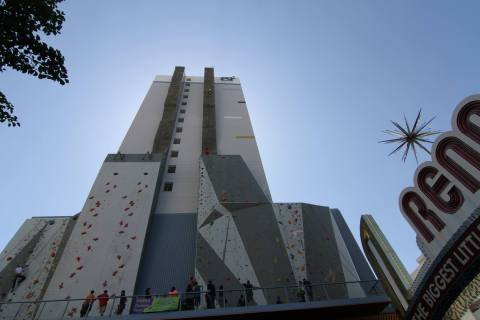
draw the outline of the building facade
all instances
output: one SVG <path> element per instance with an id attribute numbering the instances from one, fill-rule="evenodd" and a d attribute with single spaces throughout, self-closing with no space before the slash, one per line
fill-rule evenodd
<path id="1" fill-rule="evenodd" d="M 268 288 L 296 284 L 304 279 L 314 283 L 326 283 L 332 285 L 314 288 L 314 296 L 344 299 L 368 297 L 375 278 L 339 210 L 305 203 L 273 203 L 259 153 L 240 82 L 236 77 L 215 77 L 213 68 L 206 68 L 203 77 L 186 76 L 184 67 L 176 67 L 172 76 L 156 76 L 117 153 L 107 155 L 80 213 L 72 217 L 38 217 L 27 220 L 0 256 L 0 275 L 2 282 L 3 301 L 28 301 L 83 298 L 89 291 L 117 293 L 124 289 L 127 295 L 143 294 L 148 287 L 155 293 L 165 293 L 173 286 L 183 290 L 193 275 L 205 289 L 208 281 L 228 289 L 241 289 L 247 280 L 257 287 Z M 30 318 L 41 313 L 42 318 L 54 318 L 62 313 L 65 302 L 49 303 L 42 311 L 33 303 L 21 309 L 18 318 Z M 295 291 L 271 290 L 255 291 L 254 304 L 274 304 L 279 297 L 284 301 L 295 299 Z M 13 290 L 9 290 L 15 265 L 26 265 L 26 279 Z M 66 316 L 78 316 L 82 301 L 72 301 L 66 308 Z M 8 318 L 15 311 L 9 306 L 3 306 L 0 318 Z M 228 301 L 237 301 L 240 293 L 230 293 Z"/>

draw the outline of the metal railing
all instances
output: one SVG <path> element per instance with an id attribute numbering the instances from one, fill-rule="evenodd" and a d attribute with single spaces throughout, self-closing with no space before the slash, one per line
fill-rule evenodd
<path id="1" fill-rule="evenodd" d="M 164 294 L 139 295 L 127 296 L 110 296 L 103 314 L 107 317 L 117 317 L 134 313 L 156 312 L 154 308 L 150 308 L 155 299 L 170 299 L 169 311 L 182 311 L 221 308 L 247 307 L 277 304 L 300 303 L 310 303 L 318 301 L 359 298 L 382 295 L 384 294 L 378 280 L 369 281 L 340 282 L 328 283 L 317 283 L 303 286 L 296 285 L 286 286 L 239 288 L 241 289 L 216 290 L 214 296 L 207 291 L 183 292 L 174 297 Z M 0 319 L 11 319 L 15 320 L 32 319 L 67 319 L 80 317 L 83 309 L 85 318 L 100 315 L 98 297 L 85 307 L 86 298 L 80 299 L 68 299 L 0 302 Z M 172 301 L 179 301 L 173 306 Z"/>

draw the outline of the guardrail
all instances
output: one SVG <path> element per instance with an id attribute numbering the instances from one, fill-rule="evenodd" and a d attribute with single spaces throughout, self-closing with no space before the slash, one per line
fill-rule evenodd
<path id="1" fill-rule="evenodd" d="M 247 308 L 252 306 L 293 303 L 309 303 L 318 301 L 359 298 L 385 294 L 378 280 L 366 281 L 316 283 L 304 286 L 295 285 L 289 286 L 258 287 L 223 290 L 217 289 L 214 296 L 209 295 L 208 291 L 186 292 L 179 293 L 175 296 L 160 294 L 126 296 L 110 295 L 103 315 L 109 317 L 117 317 L 134 313 L 144 313 L 168 311 L 178 311 L 221 308 L 243 307 Z M 11 319 L 15 320 L 32 319 L 66 319 L 79 317 L 86 298 L 79 299 L 68 299 L 0 302 L 0 319 Z M 85 310 L 84 318 L 101 315 L 97 297 Z"/>

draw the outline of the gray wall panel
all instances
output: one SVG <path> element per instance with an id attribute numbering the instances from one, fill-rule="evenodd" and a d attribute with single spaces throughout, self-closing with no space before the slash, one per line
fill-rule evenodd
<path id="1" fill-rule="evenodd" d="M 367 262 L 365 257 L 359 247 L 345 221 L 342 215 L 338 209 L 331 209 L 332 215 L 340 231 L 342 237 L 347 246 L 349 253 L 354 264 L 361 281 L 362 280 L 375 280 L 375 277 L 370 267 Z"/>
<path id="2" fill-rule="evenodd" d="M 194 275 L 195 263 L 196 214 L 153 214 L 143 254 L 142 262 L 137 280 L 135 291 L 136 294 L 143 294 L 148 287 L 152 288 L 152 293 L 167 293 L 172 286 L 176 286 L 179 291 L 184 291 L 188 282 L 190 277 Z"/>
<path id="3" fill-rule="evenodd" d="M 341 261 L 335 239 L 329 207 L 325 207 L 306 204 L 302 204 L 304 231 L 307 272 L 308 279 L 313 283 L 332 282 L 343 282 L 345 279 L 342 269 Z M 332 285 L 327 287 L 327 291 L 330 298 L 346 298 L 347 294 L 345 286 L 341 285 Z M 315 296 L 322 296 L 323 292 L 320 290 L 314 290 Z"/>

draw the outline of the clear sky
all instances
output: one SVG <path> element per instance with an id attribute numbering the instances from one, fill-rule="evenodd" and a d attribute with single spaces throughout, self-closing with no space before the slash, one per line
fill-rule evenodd
<path id="1" fill-rule="evenodd" d="M 32 216 L 53 215 L 71 215 L 80 211 L 106 154 L 116 152 L 148 89 L 155 74 L 172 74 L 175 65 L 184 65 L 188 75 L 203 75 L 204 66 L 214 66 L 216 75 L 240 77 L 274 202 L 306 202 L 340 208 L 358 240 L 360 214 L 372 213 L 410 272 L 414 269 L 419 252 L 415 243 L 415 235 L 398 210 L 398 198 L 402 189 L 412 184 L 416 164 L 413 158 L 402 164 L 400 155 L 386 157 L 392 147 L 377 142 L 385 137 L 380 131 L 391 127 L 389 119 L 401 120 L 403 111 L 411 120 L 421 107 L 427 117 L 437 115 L 432 128 L 449 131 L 452 111 L 459 102 L 468 95 L 480 92 L 480 25 L 478 21 L 479 1 L 357 1 L 259 1 L 124 1 L 70 0 L 60 6 L 67 12 L 62 35 L 49 39 L 49 43 L 61 50 L 65 57 L 71 83 L 65 86 L 10 71 L 0 74 L 0 88 L 15 105 L 23 127 L 11 129 L 1 125 L 0 188 L 0 248 L 3 248 L 24 220 Z M 420 159 L 427 160 L 429 155 L 423 154 Z"/>

